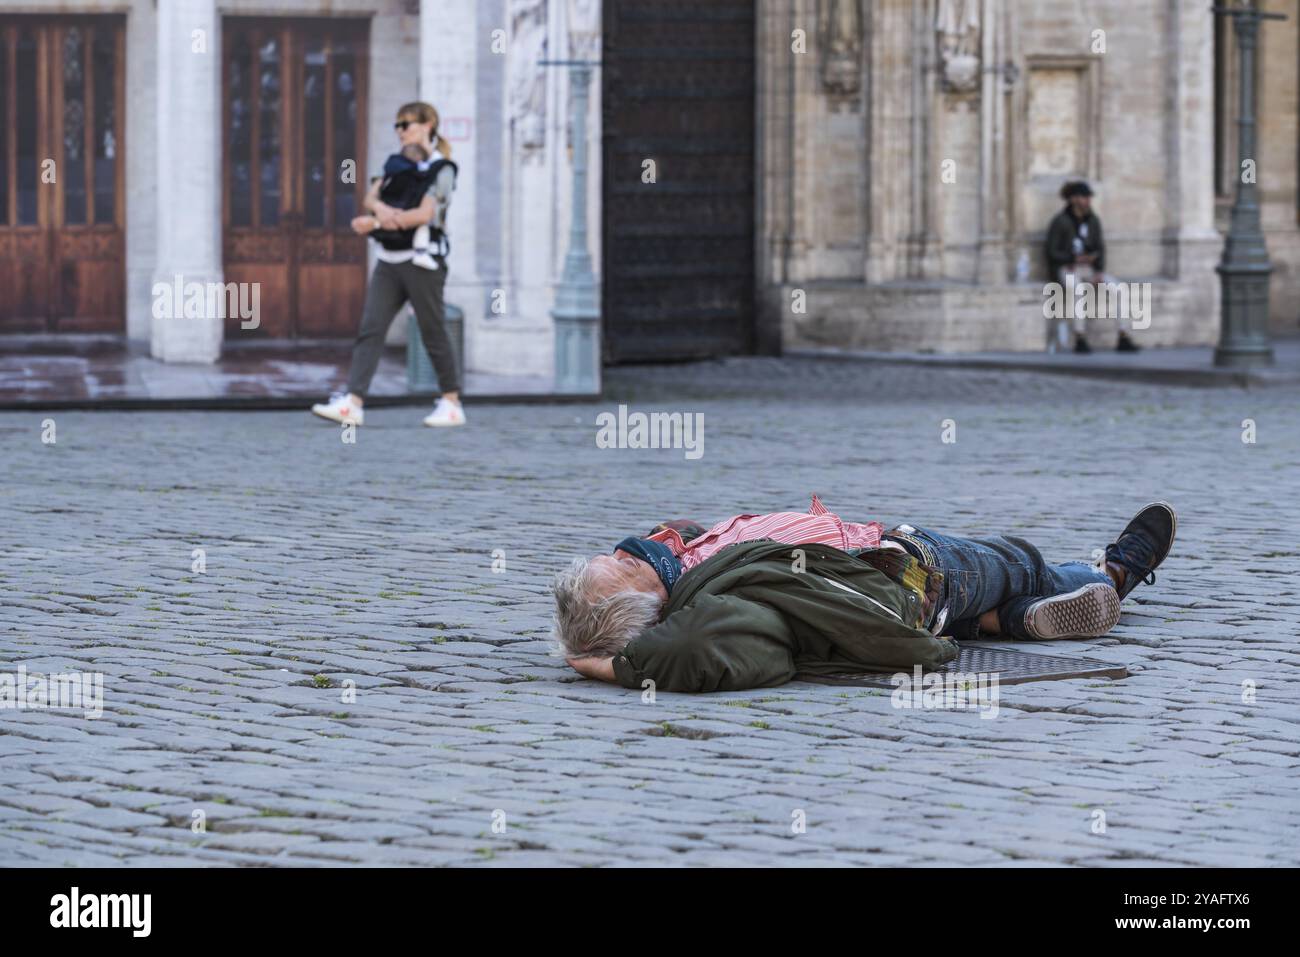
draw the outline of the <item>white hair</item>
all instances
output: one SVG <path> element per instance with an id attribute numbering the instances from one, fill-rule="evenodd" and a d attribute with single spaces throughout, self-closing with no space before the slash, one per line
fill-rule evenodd
<path id="1" fill-rule="evenodd" d="M 634 638 L 658 622 L 664 601 L 656 594 L 625 588 L 606 595 L 601 595 L 597 568 L 593 568 L 587 558 L 577 558 L 565 569 L 556 575 L 553 584 L 556 606 L 552 634 L 558 645 L 557 652 L 566 657 L 611 657 L 618 653 Z"/>

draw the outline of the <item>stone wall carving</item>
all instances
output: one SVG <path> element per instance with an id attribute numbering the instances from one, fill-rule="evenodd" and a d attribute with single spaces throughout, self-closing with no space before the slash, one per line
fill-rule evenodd
<path id="1" fill-rule="evenodd" d="M 821 76 L 823 91 L 833 96 L 856 98 L 861 90 L 861 64 L 864 33 L 861 0 L 821 0 L 819 11 L 819 32 L 822 54 Z"/>
<path id="2" fill-rule="evenodd" d="M 938 0 L 936 27 L 943 86 L 947 92 L 968 93 L 978 89 L 980 80 L 980 0 Z"/>
<path id="3" fill-rule="evenodd" d="M 509 94 L 510 122 L 519 148 L 526 150 L 541 149 L 545 144 L 546 68 L 538 64 L 547 56 L 547 0 L 510 0 L 509 8 L 511 27 L 510 50 L 511 81 Z"/>
<path id="4" fill-rule="evenodd" d="M 576 59 L 596 59 L 599 53 L 600 35 L 600 3 L 596 0 L 570 0 L 568 9 L 569 13 L 569 39 L 571 56 Z"/>

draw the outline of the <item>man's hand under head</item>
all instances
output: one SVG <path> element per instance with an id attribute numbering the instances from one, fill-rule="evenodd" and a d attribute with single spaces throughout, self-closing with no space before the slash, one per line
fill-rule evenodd
<path id="1" fill-rule="evenodd" d="M 589 657 L 567 658 L 567 663 L 585 677 L 612 683 L 617 683 L 611 658 Z"/>

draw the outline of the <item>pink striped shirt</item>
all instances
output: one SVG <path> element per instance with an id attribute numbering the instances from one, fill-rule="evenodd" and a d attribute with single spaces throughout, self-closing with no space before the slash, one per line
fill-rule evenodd
<path id="1" fill-rule="evenodd" d="M 687 545 L 675 529 L 666 529 L 650 536 L 651 540 L 667 545 L 680 560 L 686 571 L 709 558 L 728 545 L 765 538 L 793 545 L 814 543 L 830 545 L 840 549 L 859 548 L 878 548 L 883 527 L 879 522 L 857 523 L 845 522 L 826 508 L 814 494 L 808 513 L 781 512 L 758 515 L 737 515 L 718 523 Z"/>

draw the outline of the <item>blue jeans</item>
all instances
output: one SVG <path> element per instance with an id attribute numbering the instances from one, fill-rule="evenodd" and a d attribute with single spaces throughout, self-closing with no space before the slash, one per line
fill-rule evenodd
<path id="1" fill-rule="evenodd" d="M 940 633 L 961 640 L 981 637 L 977 619 L 985 612 L 996 609 L 1001 636 L 1032 640 L 1023 623 L 1029 606 L 1041 598 L 1067 593 L 1097 581 L 1114 586 L 1109 574 L 1092 564 L 1077 561 L 1054 565 L 1046 563 L 1037 547 L 1023 539 L 1007 536 L 978 539 L 967 539 L 943 535 L 926 528 L 915 527 L 911 534 L 894 530 L 885 535 L 898 541 L 923 562 L 936 566 L 945 576 L 936 614 L 946 608 L 948 617 Z"/>

